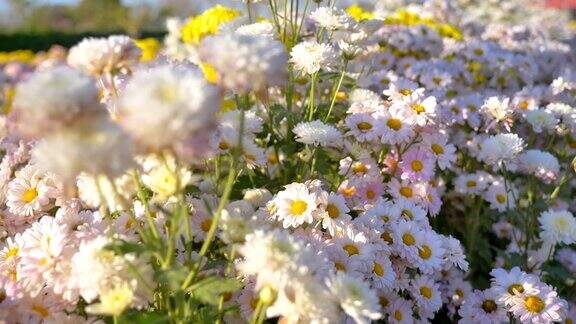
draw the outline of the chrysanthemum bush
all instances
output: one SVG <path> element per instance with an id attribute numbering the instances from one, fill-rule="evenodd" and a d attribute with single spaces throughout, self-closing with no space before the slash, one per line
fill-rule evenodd
<path id="1" fill-rule="evenodd" d="M 0 178 L 2 248 L 0 252 L 0 318 L 8 323 L 152 322 L 203 323 L 280 321 L 287 323 L 450 322 L 473 323 L 572 323 L 576 315 L 576 218 L 572 215 L 576 142 L 576 61 L 571 47 L 538 31 L 539 26 L 482 25 L 438 0 L 392 12 L 371 13 L 355 5 L 346 11 L 327 1 L 271 1 L 234 9 L 218 5 L 184 21 L 170 20 L 164 47 L 156 59 L 141 63 L 142 50 L 126 35 L 84 40 L 69 51 L 67 62 L 46 62 L 29 74 L 3 82 L 6 97 Z"/>

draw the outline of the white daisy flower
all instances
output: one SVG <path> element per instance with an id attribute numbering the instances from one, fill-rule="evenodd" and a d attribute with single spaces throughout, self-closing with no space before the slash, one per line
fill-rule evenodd
<path id="1" fill-rule="evenodd" d="M 139 62 L 142 51 L 134 42 L 130 37 L 122 35 L 113 35 L 106 38 L 86 38 L 70 49 L 68 56 L 68 64 L 72 66 L 80 69 L 89 74 L 96 75 L 118 69 L 129 68 Z"/>
<path id="2" fill-rule="evenodd" d="M 393 324 L 410 324 L 414 323 L 413 310 L 412 311 L 413 306 L 413 302 L 411 300 L 407 300 L 401 297 L 400 297 L 393 300 L 387 308 L 388 321 Z"/>
<path id="3" fill-rule="evenodd" d="M 390 256 L 384 253 L 376 253 L 373 266 L 369 273 L 367 273 L 367 278 L 371 280 L 374 287 L 379 289 L 386 288 L 391 288 L 396 276 L 394 271 L 390 260 Z"/>
<path id="4" fill-rule="evenodd" d="M 331 236 L 335 236 L 339 232 L 343 231 L 350 223 L 352 219 L 348 212 L 351 210 L 346 206 L 346 201 L 344 197 L 336 193 L 330 193 L 327 197 L 325 202 L 322 202 L 321 205 L 325 212 L 322 216 L 322 228 L 327 229 Z"/>
<path id="5" fill-rule="evenodd" d="M 526 119 L 531 126 L 532 126 L 532 130 L 536 133 L 540 133 L 544 131 L 553 131 L 559 122 L 552 112 L 546 109 L 536 109 L 538 110 L 533 110 L 526 112 Z"/>
<path id="6" fill-rule="evenodd" d="M 392 81 L 387 89 L 383 91 L 383 94 L 393 100 L 402 100 L 410 98 L 410 96 L 414 95 L 414 97 L 419 96 L 424 92 L 424 88 L 419 88 L 417 83 L 407 79 L 403 78 L 398 78 Z"/>
<path id="7" fill-rule="evenodd" d="M 264 91 L 267 87 L 284 85 L 287 80 L 286 66 L 288 59 L 284 44 L 279 41 L 269 37 L 225 33 L 205 38 L 200 45 L 198 51 L 200 59 L 216 70 L 217 74 L 217 82 L 225 88 L 238 92 L 244 93 L 252 91 Z"/>
<path id="8" fill-rule="evenodd" d="M 492 289 L 497 296 L 496 302 L 504 306 L 510 306 L 513 302 L 514 296 L 520 296 L 529 290 L 534 288 L 539 283 L 539 279 L 535 275 L 529 274 L 523 271 L 518 267 L 513 267 L 510 271 L 500 268 L 493 269 L 490 273 L 492 277 Z"/>
<path id="9" fill-rule="evenodd" d="M 321 210 L 318 209 L 317 195 L 311 192 L 305 184 L 297 183 L 291 183 L 293 184 L 286 185 L 284 190 L 278 193 L 272 201 L 276 209 L 275 214 L 278 220 L 282 222 L 284 228 L 293 227 L 297 227 L 305 223 L 311 223 L 318 217 Z"/>
<path id="10" fill-rule="evenodd" d="M 199 70 L 167 65 L 161 65 L 148 70 L 139 70 L 133 75 L 120 97 L 117 105 L 119 122 L 142 148 L 151 150 L 174 149 L 185 156 L 192 154 L 192 148 L 196 153 L 207 149 L 206 141 L 215 122 L 215 113 L 219 110 L 221 101 L 220 92 L 216 87 L 207 83 Z M 163 132 L 156 132 L 160 128 Z"/>
<path id="11" fill-rule="evenodd" d="M 432 315 L 441 308 L 442 304 L 441 294 L 439 285 L 435 282 L 433 278 L 425 276 L 418 276 L 411 280 L 411 293 L 415 300 L 419 308 L 422 315 Z"/>
<path id="12" fill-rule="evenodd" d="M 407 142 L 414 135 L 413 122 L 408 113 L 401 106 L 395 105 L 397 106 L 392 106 L 386 111 L 377 114 L 376 118 L 377 118 L 381 134 L 381 142 L 385 144 L 401 144 Z"/>
<path id="13" fill-rule="evenodd" d="M 469 268 L 469 264 L 466 258 L 463 247 L 459 240 L 456 239 L 449 235 L 447 236 L 441 235 L 443 242 L 443 246 L 445 250 L 445 256 L 448 262 L 466 272 Z"/>
<path id="14" fill-rule="evenodd" d="M 529 291 L 513 298 L 510 310 L 522 323 L 548 323 L 561 321 L 565 317 L 565 313 L 568 309 L 568 305 L 565 300 L 559 298 L 557 292 L 549 286 L 544 284 L 540 284 Z"/>
<path id="15" fill-rule="evenodd" d="M 280 316 L 291 323 L 328 323 L 337 322 L 340 318 L 340 314 L 337 303 L 328 290 L 313 277 L 299 277 L 294 280 L 278 291 L 277 296 L 273 304 L 269 306 L 266 312 L 268 317 L 276 317 Z"/>
<path id="16" fill-rule="evenodd" d="M 336 60 L 336 53 L 330 44 L 318 43 L 315 41 L 305 41 L 295 45 L 290 52 L 291 59 L 289 60 L 294 64 L 294 68 L 304 74 L 314 74 L 324 67 L 324 69 L 329 68 L 333 65 Z"/>
<path id="17" fill-rule="evenodd" d="M 500 134 L 491 136 L 483 141 L 481 145 L 481 150 L 479 154 L 479 159 L 495 167 L 500 167 L 504 163 L 508 167 L 515 164 L 518 154 L 523 151 L 525 144 L 524 140 L 515 134 L 510 133 L 508 134 Z"/>
<path id="18" fill-rule="evenodd" d="M 352 277 L 339 271 L 337 274 L 330 277 L 326 280 L 326 284 L 334 297 L 339 303 L 343 311 L 357 323 L 362 324 L 367 324 L 382 317 L 378 301 L 378 297 L 375 291 L 370 289 L 369 285 L 364 281 L 358 278 Z"/>
<path id="19" fill-rule="evenodd" d="M 38 137 L 44 135 L 48 132 L 53 132 L 69 126 L 81 118 L 88 118 L 94 115 L 105 113 L 104 107 L 99 102 L 99 91 L 95 81 L 77 70 L 67 67 L 57 67 L 51 69 L 35 72 L 25 81 L 18 83 L 12 109 L 18 132 L 29 137 Z"/>
<path id="20" fill-rule="evenodd" d="M 442 268 L 444 261 L 444 256 L 445 250 L 443 246 L 443 242 L 441 237 L 433 231 L 423 230 L 416 235 L 416 244 L 418 251 L 415 262 L 420 270 L 424 273 L 430 274 L 439 269 Z"/>
<path id="21" fill-rule="evenodd" d="M 503 182 L 498 181 L 494 181 L 488 188 L 484 195 L 484 199 L 490 203 L 490 208 L 495 209 L 501 212 L 505 211 L 505 210 L 514 208 L 516 206 L 516 202 L 514 198 L 517 194 L 515 195 L 516 190 L 514 187 L 510 188 L 506 188 Z M 510 190 L 507 193 L 506 189 Z"/>
<path id="22" fill-rule="evenodd" d="M 369 241 L 367 234 L 362 231 L 358 230 L 351 225 L 348 225 L 341 233 L 337 233 L 337 236 L 332 239 L 332 243 L 347 253 L 350 262 L 357 264 L 358 267 L 370 267 L 374 256 L 372 246 Z"/>
<path id="23" fill-rule="evenodd" d="M 273 38 L 277 36 L 276 30 L 274 24 L 268 21 L 263 21 L 254 23 L 243 25 L 236 29 L 235 33 L 240 35 L 257 36 L 261 36 Z"/>
<path id="24" fill-rule="evenodd" d="M 512 116 L 514 111 L 510 104 L 510 98 L 489 97 L 482 106 L 480 110 L 485 116 L 487 118 L 488 124 L 485 130 L 489 130 L 495 127 L 500 123 L 502 123 L 502 126 L 509 132 L 512 121 Z"/>
<path id="25" fill-rule="evenodd" d="M 309 18 L 313 21 L 320 27 L 325 28 L 330 31 L 341 29 L 347 29 L 353 22 L 352 18 L 347 14 L 344 10 L 333 7 L 323 7 L 318 8 L 309 14 Z"/>
<path id="26" fill-rule="evenodd" d="M 562 243 L 568 245 L 573 244 L 576 240 L 576 217 L 570 212 L 566 210 L 555 211 L 551 209 L 541 213 L 538 219 L 540 223 L 540 237 L 545 240 L 553 244 Z"/>
<path id="27" fill-rule="evenodd" d="M 560 166 L 556 157 L 550 153 L 534 149 L 530 150 L 527 150 L 520 154 L 518 159 L 519 161 L 519 170 L 533 175 L 547 183 L 553 182 L 557 179 L 560 172 Z"/>
<path id="28" fill-rule="evenodd" d="M 358 142 L 372 141 L 378 137 L 379 133 L 379 129 L 377 125 L 377 122 L 371 114 L 365 113 L 360 113 L 358 114 L 352 114 L 347 116 L 345 121 L 347 126 L 350 130 L 345 134 L 353 136 Z"/>
<path id="29" fill-rule="evenodd" d="M 410 221 L 401 220 L 396 224 L 392 224 L 392 234 L 393 244 L 398 252 L 400 256 L 411 260 L 415 259 L 418 253 L 418 249 L 416 245 L 416 237 L 421 230 L 417 223 Z"/>
<path id="30" fill-rule="evenodd" d="M 6 204 L 10 212 L 14 214 L 22 217 L 20 224 L 27 222 L 33 221 L 35 217 L 47 211 L 51 208 L 55 206 L 55 200 L 61 196 L 61 190 L 53 176 L 41 171 L 36 167 L 32 166 L 28 166 L 16 172 L 16 177 L 8 185 L 7 201 Z"/>
<path id="31" fill-rule="evenodd" d="M 503 323 L 507 321 L 507 312 L 505 308 L 497 303 L 497 298 L 498 294 L 491 289 L 487 289 L 483 291 L 476 290 L 465 297 L 459 310 L 459 314 L 462 318 L 460 323 L 477 323 L 484 324 Z"/>
<path id="32" fill-rule="evenodd" d="M 310 122 L 300 122 L 293 128 L 292 132 L 296 134 L 296 141 L 304 144 L 316 146 L 329 147 L 337 147 L 341 146 L 341 133 L 332 125 L 323 123 L 319 120 L 315 120 Z"/>

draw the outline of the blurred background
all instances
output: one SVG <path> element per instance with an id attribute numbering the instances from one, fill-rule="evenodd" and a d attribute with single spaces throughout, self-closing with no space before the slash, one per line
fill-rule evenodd
<path id="1" fill-rule="evenodd" d="M 235 7 L 243 6 L 242 0 L 0 0 L 0 52 L 28 49 L 34 52 L 48 50 L 53 44 L 69 47 L 75 44 L 85 37 L 124 33 L 136 38 L 154 38 L 161 40 L 166 32 L 165 22 L 168 17 L 185 18 L 199 13 L 217 3 Z M 566 24 L 566 17 L 574 17 L 576 6 L 576 0 L 447 0 L 479 12 L 476 16 L 488 13 L 484 19 L 510 21 L 521 19 L 526 19 L 526 13 L 517 11 L 530 9 L 538 11 L 544 9 L 553 12 L 542 20 L 550 22 Z M 353 3 L 360 4 L 370 10 L 377 6 L 392 6 L 396 3 L 401 4 L 424 1 L 412 0 L 339 0 L 338 5 L 345 7 Z M 536 25 L 541 22 L 523 22 Z M 564 19 L 557 19 L 560 15 Z"/>

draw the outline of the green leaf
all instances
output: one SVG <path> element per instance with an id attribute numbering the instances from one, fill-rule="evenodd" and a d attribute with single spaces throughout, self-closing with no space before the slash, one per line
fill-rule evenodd
<path id="1" fill-rule="evenodd" d="M 122 240 L 114 240 L 113 242 L 106 246 L 106 248 L 113 251 L 117 254 L 123 255 L 122 254 L 134 253 L 139 254 L 145 252 L 146 250 L 145 246 L 142 244 L 134 242 L 130 242 Z"/>
<path id="2" fill-rule="evenodd" d="M 122 315 L 118 320 L 119 323 L 134 324 L 155 324 L 168 323 L 168 317 L 164 314 L 157 312 L 129 312 Z"/>
<path id="3" fill-rule="evenodd" d="M 191 286 L 189 290 L 192 295 L 192 297 L 197 299 L 204 303 L 213 305 L 217 305 L 219 301 L 219 298 L 222 294 L 234 292 L 242 287 L 242 285 L 238 280 L 230 278 L 208 277 Z"/>

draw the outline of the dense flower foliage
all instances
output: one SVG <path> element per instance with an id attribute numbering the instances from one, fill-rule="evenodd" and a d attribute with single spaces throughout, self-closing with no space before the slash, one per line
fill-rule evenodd
<path id="1" fill-rule="evenodd" d="M 544 26 L 507 25 L 473 16 L 450 1 L 431 1 L 399 7 L 336 7 L 332 1 L 272 1 L 249 1 L 234 8 L 218 5 L 185 20 L 170 19 L 164 45 L 118 35 L 84 40 L 64 54 L 6 64 L 0 77 L 2 114 L 0 177 L 0 319 L 8 323 L 203 322 L 367 323 L 373 322 L 545 323 L 576 320 L 576 221 L 573 202 L 576 143 L 576 58 L 573 48 Z"/>

